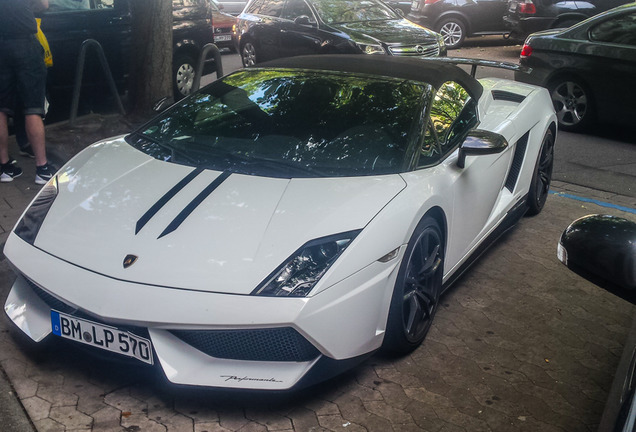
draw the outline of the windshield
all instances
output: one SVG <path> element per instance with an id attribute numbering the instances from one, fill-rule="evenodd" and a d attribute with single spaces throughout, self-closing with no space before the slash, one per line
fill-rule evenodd
<path id="1" fill-rule="evenodd" d="M 400 19 L 400 18 L 393 10 L 377 1 L 369 0 L 317 0 L 312 3 L 315 6 L 322 21 L 328 24 L 339 23 Z"/>
<path id="2" fill-rule="evenodd" d="M 431 91 L 428 85 L 404 80 L 339 73 L 273 69 L 249 69 L 232 74 L 207 86 L 142 127 L 138 132 L 127 137 L 129 143 L 153 157 L 170 162 L 219 170 L 275 177 L 324 177 L 386 174 L 399 172 L 404 169 L 407 149 L 420 129 L 424 102 Z"/>

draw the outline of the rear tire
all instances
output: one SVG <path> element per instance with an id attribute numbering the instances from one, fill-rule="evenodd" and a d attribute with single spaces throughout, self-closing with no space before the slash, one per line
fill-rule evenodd
<path id="1" fill-rule="evenodd" d="M 413 351 L 421 344 L 429 330 L 436 312 L 441 292 L 444 260 L 444 249 L 443 234 L 436 220 L 430 216 L 426 216 L 420 221 L 409 242 L 399 270 L 392 297 L 382 350 L 399 354 L 407 354 Z"/>
<path id="2" fill-rule="evenodd" d="M 443 36 L 445 44 L 448 49 L 458 49 L 463 43 L 466 36 L 466 25 L 461 19 L 453 17 L 442 20 L 438 26 L 437 31 Z"/>
<path id="3" fill-rule="evenodd" d="M 545 204 L 549 191 L 552 175 L 554 159 L 554 148 L 555 140 L 552 131 L 548 130 L 544 136 L 539 155 L 533 175 L 527 200 L 528 208 L 526 215 L 531 216 L 537 215 L 541 212 Z"/>
<path id="4" fill-rule="evenodd" d="M 578 78 L 565 76 L 553 80 L 548 86 L 559 123 L 559 128 L 568 131 L 583 131 L 593 122 L 594 114 L 594 108 L 592 100 L 591 93 L 586 85 Z"/>

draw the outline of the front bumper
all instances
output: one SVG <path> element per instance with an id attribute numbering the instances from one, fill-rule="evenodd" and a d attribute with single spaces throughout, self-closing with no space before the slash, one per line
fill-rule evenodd
<path id="1" fill-rule="evenodd" d="M 400 260 L 396 259 L 389 263 L 373 263 L 346 279 L 315 296 L 306 298 L 275 298 L 225 294 L 176 289 L 138 284 L 112 279 L 75 266 L 30 246 L 11 233 L 4 252 L 19 272 L 5 304 L 5 311 L 11 320 L 34 341 L 39 342 L 51 334 L 51 309 L 65 308 L 64 312 L 118 328 L 134 327 L 145 331 L 154 348 L 154 357 L 169 381 L 177 384 L 267 390 L 284 390 L 318 381 L 338 372 L 338 366 L 349 367 L 381 346 L 392 289 Z M 270 330 L 263 340 L 265 345 L 284 332 L 298 335 L 286 340 L 299 341 L 309 347 L 301 357 L 262 356 L 256 347 L 240 338 L 260 330 Z M 215 354 L 224 350 L 206 350 L 184 335 L 200 333 L 216 337 L 216 332 L 238 336 L 250 356 Z"/>

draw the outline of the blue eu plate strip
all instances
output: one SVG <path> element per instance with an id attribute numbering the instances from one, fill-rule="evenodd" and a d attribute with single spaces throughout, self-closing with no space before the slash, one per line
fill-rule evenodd
<path id="1" fill-rule="evenodd" d="M 53 334 L 58 335 L 56 336 L 61 336 L 61 330 L 60 317 L 58 312 L 54 310 L 51 310 L 51 316 L 52 330 Z"/>

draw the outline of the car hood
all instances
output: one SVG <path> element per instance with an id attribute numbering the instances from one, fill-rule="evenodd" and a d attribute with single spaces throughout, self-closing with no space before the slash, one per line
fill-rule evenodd
<path id="1" fill-rule="evenodd" d="M 279 265 L 308 241 L 333 234 L 364 228 L 385 205 L 406 186 L 399 174 L 375 177 L 296 179 L 270 178 L 205 170 L 195 173 L 195 168 L 156 160 L 130 146 L 121 138 L 93 145 L 70 161 L 58 174 L 59 192 L 42 225 L 35 241 L 36 247 L 67 262 L 115 279 L 154 285 L 215 292 L 248 294 Z M 131 254 L 138 257 L 134 265 L 124 268 L 124 259 Z M 193 178 L 187 182 L 181 181 L 191 174 Z"/>
<path id="2" fill-rule="evenodd" d="M 370 21 L 332 24 L 330 26 L 342 32 L 346 33 L 354 40 L 360 42 L 382 42 L 388 44 L 430 44 L 437 43 L 437 38 L 434 32 L 411 22 L 405 19 L 397 20 Z"/>

